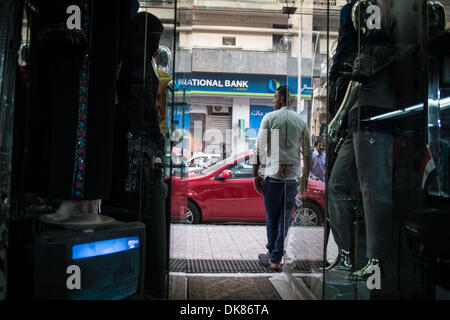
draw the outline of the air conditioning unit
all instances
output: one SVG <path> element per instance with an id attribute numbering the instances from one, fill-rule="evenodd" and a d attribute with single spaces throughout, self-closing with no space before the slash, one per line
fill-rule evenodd
<path id="1" fill-rule="evenodd" d="M 215 114 L 226 115 L 230 114 L 230 107 L 226 106 L 211 106 L 211 114 Z"/>

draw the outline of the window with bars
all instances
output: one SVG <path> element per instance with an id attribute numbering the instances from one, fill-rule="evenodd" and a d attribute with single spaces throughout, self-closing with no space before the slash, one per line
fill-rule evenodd
<path id="1" fill-rule="evenodd" d="M 313 4 L 319 6 L 327 6 L 327 4 L 328 0 L 314 0 Z M 336 0 L 329 0 L 330 6 L 336 6 Z"/>
<path id="2" fill-rule="evenodd" d="M 236 44 L 236 37 L 223 37 L 222 45 L 227 46 L 235 46 Z"/>

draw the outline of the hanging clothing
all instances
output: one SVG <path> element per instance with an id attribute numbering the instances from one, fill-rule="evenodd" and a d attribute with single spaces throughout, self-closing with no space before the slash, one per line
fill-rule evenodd
<path id="1" fill-rule="evenodd" d="M 338 41 L 335 53 L 333 56 L 329 79 L 330 83 L 329 108 L 329 115 L 333 118 L 337 112 L 341 104 L 351 77 L 348 73 L 350 72 L 357 53 L 358 45 L 358 33 L 354 28 L 351 15 L 353 6 L 357 0 L 353 0 L 342 7 L 340 14 L 340 21 Z M 346 117 L 343 122 L 347 122 Z"/>
<path id="2" fill-rule="evenodd" d="M 107 2 L 92 0 L 37 0 L 35 3 L 40 12 L 33 17 L 31 28 L 32 35 L 31 50 L 32 58 L 31 69 L 32 93 L 30 119 L 28 167 L 26 171 L 26 178 L 31 186 L 47 193 L 53 198 L 88 200 L 109 198 L 111 189 L 114 120 L 114 102 L 116 87 L 116 75 L 128 30 L 131 7 L 131 0 L 112 0 Z M 68 29 L 66 22 L 70 15 L 65 12 L 70 5 L 77 5 L 81 10 L 81 29 Z"/>
<path id="3" fill-rule="evenodd" d="M 140 208 L 147 213 L 154 192 L 151 191 L 154 183 L 153 170 L 153 161 L 155 156 L 162 154 L 163 146 L 163 138 L 159 128 L 156 104 L 159 85 L 159 79 L 152 65 L 152 57 L 159 45 L 159 40 L 163 27 L 158 18 L 149 13 L 141 12 L 132 20 L 126 58 L 124 59 L 119 80 L 118 103 L 115 140 L 118 147 L 114 157 L 114 171 L 113 196 L 109 204 L 113 206 L 118 207 L 136 212 Z"/>
<path id="4" fill-rule="evenodd" d="M 165 131 L 166 123 L 166 106 L 167 88 L 168 84 L 174 79 L 170 74 L 163 70 L 159 69 L 156 71 L 159 79 L 159 86 L 157 96 L 157 104 L 156 102 L 158 122 L 161 134 L 164 135 Z"/>

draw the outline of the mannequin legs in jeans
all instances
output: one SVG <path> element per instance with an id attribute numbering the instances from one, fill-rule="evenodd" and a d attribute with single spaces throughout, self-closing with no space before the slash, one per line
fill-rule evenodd
<path id="1" fill-rule="evenodd" d="M 297 182 L 294 180 L 280 180 L 268 177 L 263 181 L 263 195 L 266 214 L 266 225 L 268 242 L 266 246 L 269 252 L 270 258 L 270 263 L 278 265 L 280 262 L 284 252 L 284 241 L 291 222 L 291 218 L 292 210 L 297 192 Z"/>
<path id="2" fill-rule="evenodd" d="M 340 150 L 330 175 L 328 199 L 329 203 L 329 212 L 331 223 L 331 229 L 335 240 L 339 248 L 347 252 L 351 252 L 351 242 L 352 234 L 351 234 L 353 218 L 353 210 L 355 205 L 359 190 L 354 147 L 352 138 L 346 138 L 346 139 Z"/>
<path id="3" fill-rule="evenodd" d="M 386 133 L 373 131 L 371 132 L 361 131 L 359 134 L 354 132 L 353 137 L 356 153 L 356 161 L 363 202 L 366 231 L 366 238 L 367 248 L 366 257 L 370 260 L 365 268 L 355 272 L 354 276 L 363 278 L 371 274 L 365 270 L 372 265 L 379 265 L 380 259 L 385 261 L 393 243 L 393 218 L 392 195 L 393 161 L 393 135 Z"/>
<path id="4" fill-rule="evenodd" d="M 331 173 L 329 184 L 329 205 L 331 226 L 336 243 L 341 250 L 341 257 L 351 252 L 351 244 L 353 216 L 353 210 L 356 198 L 360 190 L 362 195 L 366 229 L 367 250 L 366 255 L 368 259 L 377 261 L 385 257 L 392 239 L 392 201 L 393 139 L 392 135 L 386 133 L 373 131 L 369 132 L 362 131 L 353 134 L 353 138 L 347 138 L 342 146 Z"/>

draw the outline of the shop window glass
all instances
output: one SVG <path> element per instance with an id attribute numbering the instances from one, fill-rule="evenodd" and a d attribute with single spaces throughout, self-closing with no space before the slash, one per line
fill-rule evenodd
<path id="1" fill-rule="evenodd" d="M 358 299 L 436 297 L 437 288 L 442 295 L 445 280 L 423 266 L 426 261 L 442 258 L 450 254 L 443 238 L 448 221 L 445 214 L 449 204 L 447 165 L 448 128 L 446 102 L 448 94 L 445 80 L 445 57 L 448 51 L 446 40 L 449 34 L 446 30 L 448 1 L 368 1 L 360 0 L 347 3 L 340 12 L 340 20 L 338 44 L 330 60 L 328 80 L 327 191 L 327 215 L 326 232 L 336 240 L 339 252 L 334 265 L 324 271 L 324 299 Z M 429 267 L 448 271 L 446 263 L 432 262 Z"/>

